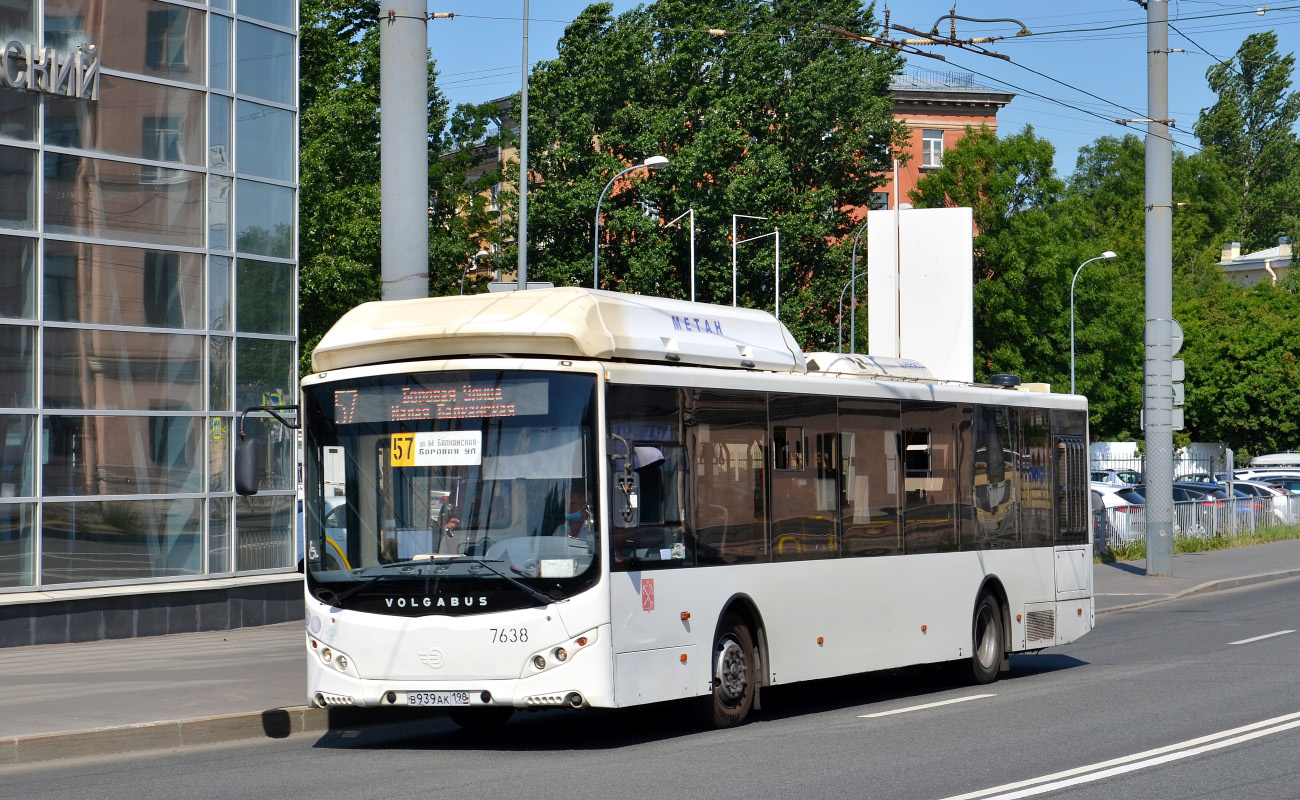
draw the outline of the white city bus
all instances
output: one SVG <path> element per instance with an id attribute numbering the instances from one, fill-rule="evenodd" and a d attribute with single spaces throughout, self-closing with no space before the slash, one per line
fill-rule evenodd
<path id="1" fill-rule="evenodd" d="M 305 473 L 308 693 L 317 706 L 447 706 L 461 725 L 500 724 L 517 708 L 623 707 L 690 697 L 713 726 L 739 725 L 754 707 L 761 687 L 909 665 L 955 661 L 975 682 L 993 682 L 1011 654 L 1071 642 L 1093 627 L 1086 403 L 1081 397 L 934 380 L 918 363 L 801 353 L 785 327 L 765 312 L 574 288 L 365 304 L 348 313 L 321 341 L 301 390 Z"/>

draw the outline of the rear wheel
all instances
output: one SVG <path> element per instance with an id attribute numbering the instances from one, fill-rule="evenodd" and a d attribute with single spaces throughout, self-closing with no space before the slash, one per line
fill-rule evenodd
<path id="1" fill-rule="evenodd" d="M 991 683 L 997 679 L 1005 653 L 1001 608 L 992 594 L 984 594 L 977 603 L 972 626 L 972 654 L 966 671 L 969 679 L 973 682 L 981 685 Z"/>
<path id="2" fill-rule="evenodd" d="M 721 623 L 711 655 L 712 693 L 703 699 L 704 722 L 711 727 L 724 729 L 745 723 L 753 705 L 757 670 L 752 633 L 747 625 L 738 618 L 729 616 Z"/>
<path id="3" fill-rule="evenodd" d="M 488 706 L 486 707 L 457 707 L 449 710 L 449 717 L 456 724 L 462 728 L 469 730 L 496 730 L 507 724 L 514 712 L 514 708 L 507 706 Z"/>

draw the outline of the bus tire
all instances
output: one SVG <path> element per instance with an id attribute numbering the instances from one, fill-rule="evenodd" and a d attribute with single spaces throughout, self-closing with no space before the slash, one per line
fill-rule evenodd
<path id="1" fill-rule="evenodd" d="M 744 724 L 753 706 L 757 671 L 753 635 L 746 623 L 734 616 L 727 616 L 720 626 L 710 655 L 711 693 L 702 699 L 703 720 L 706 726 L 713 728 L 727 728 Z"/>
<path id="2" fill-rule="evenodd" d="M 972 626 L 972 650 L 966 671 L 968 679 L 975 684 L 982 685 L 991 683 L 997 680 L 1005 654 L 1005 650 L 1001 608 L 993 593 L 984 593 L 976 605 Z"/>
<path id="3" fill-rule="evenodd" d="M 450 709 L 448 714 L 453 723 L 466 730 L 481 731 L 487 731 L 499 729 L 508 723 L 514 712 L 514 708 L 509 706 L 488 706 L 486 707 L 459 707 Z"/>

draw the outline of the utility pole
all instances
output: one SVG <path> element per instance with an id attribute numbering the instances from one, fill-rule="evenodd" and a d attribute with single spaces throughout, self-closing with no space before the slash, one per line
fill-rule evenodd
<path id="1" fill-rule="evenodd" d="M 529 13 L 529 0 L 523 0 L 523 22 L 522 53 L 523 67 L 520 112 L 520 133 L 519 204 L 517 274 L 517 288 L 521 291 L 528 289 L 527 258 L 528 164 L 528 80 L 529 66 L 528 43 Z"/>
<path id="2" fill-rule="evenodd" d="M 426 0 L 381 0 L 379 21 L 381 41 L 381 275 L 383 300 L 413 299 L 428 296 L 428 258 L 429 244 L 427 34 Z"/>
<path id="3" fill-rule="evenodd" d="M 1148 130 L 1145 143 L 1145 322 L 1144 416 L 1146 450 L 1145 481 L 1147 489 L 1146 518 L 1146 575 L 1171 577 L 1173 549 L 1173 503 L 1172 492 L 1173 466 L 1173 399 L 1172 372 L 1174 323 L 1172 311 L 1172 144 L 1168 106 L 1168 0 L 1147 0 L 1148 96 Z"/>

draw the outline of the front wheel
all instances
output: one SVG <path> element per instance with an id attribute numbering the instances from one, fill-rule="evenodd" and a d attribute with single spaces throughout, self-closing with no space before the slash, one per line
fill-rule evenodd
<path id="1" fill-rule="evenodd" d="M 745 623 L 734 617 L 727 617 L 720 626 L 711 655 L 712 693 L 703 699 L 704 723 L 713 728 L 726 728 L 740 725 L 745 722 L 752 708 L 757 677 L 757 670 L 752 633 Z"/>
<path id="2" fill-rule="evenodd" d="M 967 676 L 975 684 L 984 685 L 996 681 L 1005 655 L 1002 616 L 1000 606 L 991 594 L 983 594 L 977 604 L 973 620 L 972 633 L 972 654 L 968 664 Z"/>

